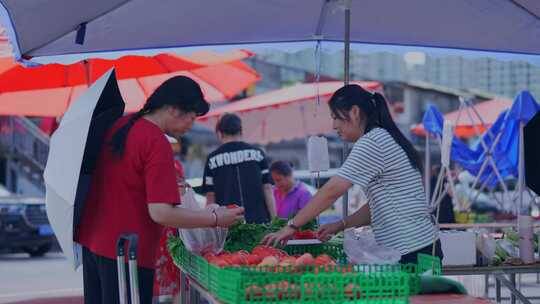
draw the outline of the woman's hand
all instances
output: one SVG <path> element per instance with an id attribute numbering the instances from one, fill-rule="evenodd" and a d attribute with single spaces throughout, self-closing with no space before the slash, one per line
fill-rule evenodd
<path id="1" fill-rule="evenodd" d="M 330 239 L 332 236 L 341 231 L 345 228 L 342 221 L 336 221 L 338 222 L 328 223 L 330 224 L 325 224 L 319 227 L 316 233 L 318 239 L 322 241 L 326 241 Z"/>
<path id="2" fill-rule="evenodd" d="M 244 207 L 228 208 L 224 207 L 214 208 L 217 218 L 217 223 L 216 223 L 218 227 L 228 227 L 232 225 L 238 221 L 240 221 L 244 219 Z"/>
<path id="3" fill-rule="evenodd" d="M 261 242 L 263 245 L 272 246 L 278 246 L 276 245 L 285 246 L 287 242 L 287 241 L 293 237 L 296 231 L 296 230 L 288 226 L 286 226 L 277 232 L 266 235 Z"/>

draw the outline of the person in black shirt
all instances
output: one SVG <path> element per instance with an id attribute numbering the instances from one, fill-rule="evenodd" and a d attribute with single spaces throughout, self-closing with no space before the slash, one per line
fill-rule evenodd
<path id="1" fill-rule="evenodd" d="M 247 223 L 262 223 L 269 222 L 275 215 L 275 204 L 272 190 L 270 173 L 267 159 L 263 151 L 251 145 L 241 141 L 242 129 L 241 119 L 236 114 L 223 114 L 216 126 L 216 133 L 222 144 L 218 149 L 210 153 L 206 162 L 203 179 L 203 188 L 206 193 L 207 204 L 215 203 L 219 205 L 225 205 L 236 204 L 245 208 L 245 218 Z"/>

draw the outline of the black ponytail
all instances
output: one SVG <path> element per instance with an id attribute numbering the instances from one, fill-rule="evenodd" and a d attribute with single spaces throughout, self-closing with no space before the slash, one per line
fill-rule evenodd
<path id="1" fill-rule="evenodd" d="M 348 113 L 354 105 L 358 106 L 367 117 L 366 133 L 377 127 L 385 129 L 405 152 L 412 167 L 418 170 L 421 175 L 423 174 L 422 163 L 418 153 L 412 144 L 402 133 L 393 121 L 384 96 L 379 93 L 370 93 L 358 85 L 354 84 L 344 86 L 335 92 L 329 101 L 329 106 L 333 115 L 340 119 L 348 119 Z"/>
<path id="2" fill-rule="evenodd" d="M 193 112 L 198 116 L 206 114 L 209 109 L 209 104 L 205 101 L 203 93 L 199 85 L 191 78 L 184 76 L 175 76 L 162 83 L 150 96 L 141 110 L 133 115 L 124 126 L 120 127 L 115 133 L 109 143 L 112 153 L 118 156 L 122 156 L 124 152 L 127 138 L 129 131 L 137 121 L 146 114 L 148 114 L 167 106 L 175 107 L 185 113 Z"/>
<path id="3" fill-rule="evenodd" d="M 373 99 L 375 103 L 375 108 L 376 123 L 379 127 L 384 128 L 401 147 L 405 152 L 407 156 L 412 167 L 418 170 L 422 176 L 423 172 L 423 167 L 418 153 L 411 142 L 406 138 L 397 126 L 394 121 L 391 115 L 386 101 L 383 95 L 377 92 L 373 94 Z"/>
<path id="4" fill-rule="evenodd" d="M 151 105 L 148 101 L 144 107 L 132 116 L 125 125 L 119 128 L 113 135 L 109 144 L 114 155 L 122 156 L 124 152 L 128 134 L 130 130 L 138 119 L 139 119 L 144 115 L 150 112 Z"/>

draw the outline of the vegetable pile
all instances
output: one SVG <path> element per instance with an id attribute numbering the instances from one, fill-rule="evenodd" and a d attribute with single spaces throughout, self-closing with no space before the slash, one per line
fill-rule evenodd
<path id="1" fill-rule="evenodd" d="M 523 263 L 519 256 L 519 235 L 515 229 L 506 229 L 504 232 L 504 238 L 496 241 L 495 254 L 490 261 L 492 265 L 522 265 Z M 533 246 L 536 253 L 538 253 L 538 235 L 534 233 Z"/>
<path id="2" fill-rule="evenodd" d="M 255 246 L 259 245 L 264 236 L 270 233 L 277 232 L 287 224 L 287 221 L 276 217 L 268 224 L 258 224 L 238 223 L 230 227 L 226 239 L 224 250 L 232 252 L 242 250 L 251 251 Z M 295 239 L 315 239 L 315 230 L 317 226 L 316 221 L 313 221 L 303 226 L 296 234 Z"/>
<path id="3" fill-rule="evenodd" d="M 202 256 L 210 263 L 220 267 L 233 266 L 233 267 L 246 266 L 262 266 L 266 267 L 277 266 L 290 268 L 295 267 L 299 268 L 305 266 L 336 266 L 336 261 L 326 254 L 322 254 L 314 257 L 309 253 L 293 256 L 288 255 L 285 251 L 272 247 L 259 245 L 253 248 L 252 252 L 250 254 L 248 251 L 242 250 L 234 252 L 223 252 L 217 255 L 212 253 L 207 253 Z"/>

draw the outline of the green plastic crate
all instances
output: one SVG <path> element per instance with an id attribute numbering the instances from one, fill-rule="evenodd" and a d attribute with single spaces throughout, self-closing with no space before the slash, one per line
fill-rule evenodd
<path id="1" fill-rule="evenodd" d="M 441 275 L 442 267 L 440 258 L 425 254 L 420 253 L 419 255 L 418 253 L 418 273 L 420 274 L 428 272 L 430 272 L 431 275 L 435 275 L 439 276 Z"/>
<path id="2" fill-rule="evenodd" d="M 226 303 L 236 303 L 240 304 L 255 303 L 348 303 L 406 303 L 408 298 L 410 289 L 409 285 L 410 275 L 402 271 L 397 267 L 367 267 L 346 265 L 348 266 L 336 266 L 333 270 L 324 266 L 316 267 L 308 267 L 302 272 L 273 272 L 262 269 L 250 268 L 234 269 L 226 268 L 218 273 L 217 282 L 219 287 L 216 294 L 217 298 Z M 342 270 L 349 271 L 342 274 Z"/>
<path id="3" fill-rule="evenodd" d="M 305 253 L 311 253 L 314 257 L 321 254 L 327 254 L 339 262 L 346 262 L 346 255 L 344 251 L 342 246 L 332 244 L 328 244 L 322 243 L 324 244 L 308 245 L 298 245 L 286 246 L 284 249 L 285 252 L 290 255 L 301 255 Z"/>
<path id="4" fill-rule="evenodd" d="M 420 287 L 420 275 L 427 269 L 433 269 L 433 274 L 440 274 L 440 260 L 427 255 L 419 255 L 419 265 L 412 264 L 402 265 L 339 265 L 335 267 L 308 267 L 301 272 L 297 272 L 295 268 L 280 268 L 280 272 L 272 272 L 277 268 L 273 267 L 264 269 L 257 267 L 232 267 L 220 268 L 207 262 L 204 258 L 192 254 L 183 245 L 171 248 L 174 261 L 179 265 L 202 285 L 224 303 L 367 303 L 407 303 L 409 295 L 418 294 Z M 347 260 L 342 246 L 326 244 L 305 246 L 289 246 L 283 249 L 290 255 L 296 255 L 308 252 L 315 256 L 324 253 L 343 263 Z M 286 284 L 279 289 L 273 290 L 272 284 Z M 346 290 L 349 284 L 352 290 Z M 351 297 L 357 292 L 357 297 Z M 247 289 L 251 286 L 252 290 Z"/>
<path id="5" fill-rule="evenodd" d="M 198 282 L 202 286 L 210 291 L 210 269 L 209 269 L 212 265 L 207 262 L 204 258 L 193 254 L 187 250 L 184 246 L 179 246 L 172 249 L 170 248 L 172 258 L 174 263 L 181 268 Z"/>
<path id="6" fill-rule="evenodd" d="M 415 295 L 419 294 L 421 286 L 420 281 L 420 276 L 424 273 L 431 270 L 432 275 L 441 275 L 441 262 L 439 258 L 424 254 L 418 254 L 418 264 L 379 265 L 355 265 L 355 267 L 360 267 L 365 271 L 371 272 L 376 271 L 382 271 L 391 272 L 402 271 L 409 274 L 409 286 L 411 295 Z M 290 255 L 302 254 L 306 252 L 310 252 L 314 255 L 325 253 L 337 260 L 341 264 L 347 264 L 347 258 L 342 246 L 335 244 L 320 244 L 316 245 L 302 245 L 288 246 L 283 249 Z"/>

